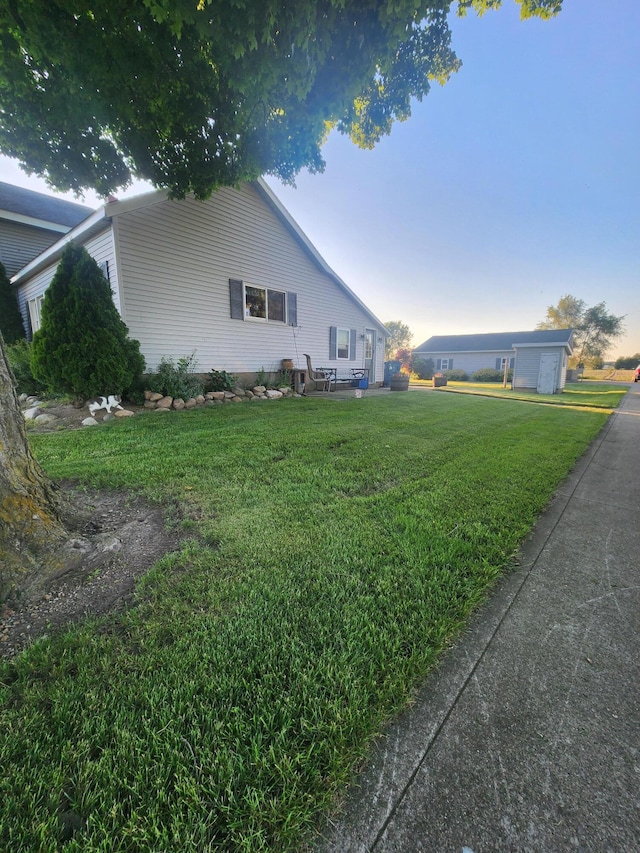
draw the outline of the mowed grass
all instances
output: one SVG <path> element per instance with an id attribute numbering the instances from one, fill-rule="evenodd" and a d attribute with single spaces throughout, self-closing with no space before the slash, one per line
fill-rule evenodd
<path id="1" fill-rule="evenodd" d="M 447 386 L 438 390 L 449 392 L 465 393 L 525 401 L 541 404 L 548 404 L 560 406 L 573 406 L 583 408 L 599 408 L 611 411 L 617 407 L 620 401 L 628 389 L 620 384 L 586 383 L 567 383 L 562 394 L 546 395 L 504 388 L 501 383 L 448 382 Z M 429 386 L 433 383 L 426 381 L 411 382 L 415 385 L 421 384 Z"/>
<path id="2" fill-rule="evenodd" d="M 386 719 L 404 704 L 472 610 L 514 560 L 515 551 L 558 485 L 605 423 L 606 413 L 450 394 L 402 393 L 347 401 L 307 399 L 145 416 L 92 429 L 31 437 L 34 450 L 50 477 L 76 479 L 91 486 L 133 488 L 178 507 L 193 538 L 151 570 L 139 587 L 135 605 L 125 613 L 90 622 L 39 642 L 0 670 L 0 849 L 13 851 L 272 851 L 297 849 L 310 837 L 322 811 L 328 809 Z"/>

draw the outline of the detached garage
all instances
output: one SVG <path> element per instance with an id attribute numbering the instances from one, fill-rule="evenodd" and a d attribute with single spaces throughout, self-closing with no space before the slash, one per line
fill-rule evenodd
<path id="1" fill-rule="evenodd" d="M 437 371 L 445 371 L 449 369 L 460 369 L 469 374 L 483 368 L 502 370 L 506 367 L 513 370 L 512 388 L 547 394 L 560 393 L 564 388 L 569 357 L 573 350 L 573 333 L 571 329 L 556 330 L 537 330 L 526 332 L 433 336 L 414 350 L 414 355 L 424 359 L 431 359 Z"/>

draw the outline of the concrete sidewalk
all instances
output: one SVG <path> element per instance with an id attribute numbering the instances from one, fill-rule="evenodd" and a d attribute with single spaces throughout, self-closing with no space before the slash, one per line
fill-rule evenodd
<path id="1" fill-rule="evenodd" d="M 373 751 L 341 814 L 326 826 L 317 853 L 368 851 L 379 853 L 460 853 L 465 847 L 476 853 L 582 851 L 640 851 L 640 386 L 631 386 L 619 409 L 561 487 L 524 546 L 520 566 L 504 580 L 418 694 L 415 704 L 390 726 Z"/>

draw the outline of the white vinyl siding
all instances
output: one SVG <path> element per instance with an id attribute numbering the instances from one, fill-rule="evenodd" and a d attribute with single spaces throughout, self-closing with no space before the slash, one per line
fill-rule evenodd
<path id="1" fill-rule="evenodd" d="M 330 276 L 324 273 L 255 187 L 247 184 L 238 189 L 223 188 L 203 203 L 190 198 L 180 201 L 165 201 L 118 215 L 117 227 L 120 269 L 125 288 L 123 306 L 131 336 L 139 340 L 149 368 L 153 370 L 163 356 L 179 357 L 194 352 L 200 370 L 221 369 L 236 373 L 279 370 L 282 358 L 291 358 L 300 368 L 304 366 L 303 352 L 310 353 L 315 364 L 326 363 L 330 323 L 359 330 L 356 360 L 364 357 L 364 328 L 371 325 L 371 319 Z M 230 302 L 230 279 L 282 293 L 295 296 L 297 325 L 279 322 L 240 322 L 232 317 Z"/>
<path id="2" fill-rule="evenodd" d="M 489 351 L 485 352 L 416 352 L 416 356 L 423 359 L 432 358 L 436 370 L 456 369 L 466 372 L 469 376 L 476 371 L 485 368 L 496 369 L 496 359 L 513 358 L 513 351 L 506 352 Z M 447 363 L 449 367 L 443 367 L 443 361 Z"/>
<path id="3" fill-rule="evenodd" d="M 104 232 L 88 241 L 85 247 L 91 256 L 95 259 L 99 266 L 105 263 L 108 265 L 109 279 L 116 308 L 120 311 L 120 296 L 119 292 L 113 235 L 110 228 Z M 29 302 L 44 295 L 46 290 L 54 276 L 58 265 L 58 261 L 42 270 L 18 289 L 18 302 L 24 321 L 29 315 Z"/>
<path id="4" fill-rule="evenodd" d="M 565 385 L 567 358 L 566 352 L 563 347 L 517 347 L 517 356 L 512 385 L 514 389 L 527 390 L 537 390 L 541 355 L 545 353 L 555 353 L 559 354 L 558 373 L 556 381 L 557 391 L 561 391 Z"/>

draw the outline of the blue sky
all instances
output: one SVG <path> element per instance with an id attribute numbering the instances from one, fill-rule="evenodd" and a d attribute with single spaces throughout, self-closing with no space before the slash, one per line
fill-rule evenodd
<path id="1" fill-rule="evenodd" d="M 550 21 L 519 21 L 519 6 L 507 0 L 499 11 L 452 21 L 453 45 L 464 65 L 445 87 L 436 85 L 407 122 L 400 124 L 372 151 L 360 151 L 347 139 L 333 133 L 325 147 L 326 171 L 320 175 L 300 174 L 293 189 L 269 178 L 270 185 L 326 260 L 382 321 L 401 320 L 410 326 L 416 346 L 431 335 L 531 329 L 545 317 L 547 307 L 569 292 L 590 305 L 604 300 L 610 313 L 626 316 L 626 333 L 608 355 L 631 355 L 640 349 L 640 0 L 565 0 L 562 14 Z M 47 191 L 44 184 L 23 174 L 6 159 L 0 158 L 1 179 Z"/>

